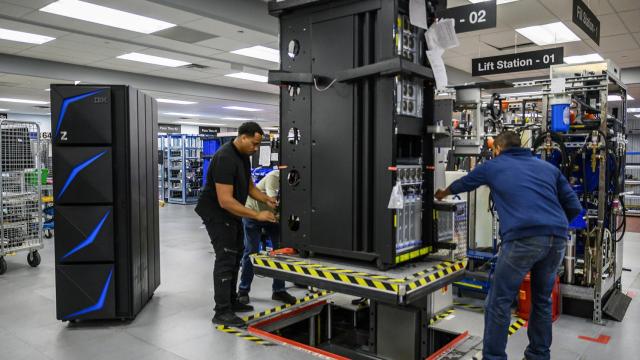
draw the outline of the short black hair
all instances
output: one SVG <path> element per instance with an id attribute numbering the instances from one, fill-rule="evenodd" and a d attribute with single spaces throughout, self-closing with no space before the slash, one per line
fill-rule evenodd
<path id="1" fill-rule="evenodd" d="M 506 131 L 501 133 L 495 138 L 494 142 L 495 146 L 499 146 L 501 150 L 504 150 L 515 147 L 521 147 L 521 140 L 520 136 L 516 133 L 512 131 Z"/>
<path id="2" fill-rule="evenodd" d="M 246 122 L 242 124 L 241 125 L 238 130 L 238 136 L 245 135 L 247 135 L 251 137 L 254 137 L 256 133 L 260 133 L 259 134 L 264 136 L 264 132 L 261 127 L 260 125 L 255 122 Z"/>

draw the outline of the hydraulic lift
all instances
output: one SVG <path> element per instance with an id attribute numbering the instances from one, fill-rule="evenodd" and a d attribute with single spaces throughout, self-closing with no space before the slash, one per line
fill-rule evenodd
<path id="1" fill-rule="evenodd" d="M 318 257 L 304 258 L 298 256 L 255 254 L 252 258 L 255 274 L 277 278 L 296 283 L 361 298 L 360 301 L 346 302 L 337 295 L 335 300 L 319 298 L 318 303 L 304 306 L 289 316 L 280 324 L 270 321 L 250 327 L 254 334 L 269 337 L 274 333 L 287 334 L 286 327 L 292 327 L 297 322 L 307 321 L 295 331 L 289 331 L 289 338 L 298 336 L 297 343 L 303 343 L 303 348 L 308 351 L 316 350 L 326 357 L 360 359 L 423 359 L 428 358 L 439 359 L 455 350 L 461 356 L 448 358 L 460 358 L 475 349 L 470 343 L 478 344 L 477 337 L 466 336 L 452 343 L 460 334 L 435 330 L 430 325 L 448 314 L 453 307 L 453 297 L 451 284 L 464 276 L 466 260 L 442 262 L 428 258 L 398 266 L 383 273 L 374 266 L 351 260 Z M 300 340 L 300 332 L 305 332 L 304 338 L 310 337 L 309 341 Z"/>

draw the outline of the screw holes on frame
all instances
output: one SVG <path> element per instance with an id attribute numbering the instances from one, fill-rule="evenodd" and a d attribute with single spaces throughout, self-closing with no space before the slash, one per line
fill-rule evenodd
<path id="1" fill-rule="evenodd" d="M 301 90 L 300 86 L 290 85 L 288 87 L 288 93 L 290 97 L 294 97 L 300 95 L 301 91 Z"/>
<path id="2" fill-rule="evenodd" d="M 288 45 L 288 55 L 291 59 L 295 59 L 295 57 L 299 54 L 300 50 L 300 45 L 298 40 L 293 39 L 292 41 L 291 39 Z"/>
<path id="3" fill-rule="evenodd" d="M 288 184 L 294 187 L 298 185 L 300 183 L 301 177 L 300 172 L 294 169 L 290 171 L 287 177 Z"/>
<path id="4" fill-rule="evenodd" d="M 299 129 L 295 127 L 291 127 L 289 131 L 287 137 L 289 144 L 296 145 L 300 143 L 301 139 L 301 133 Z"/>
<path id="5" fill-rule="evenodd" d="M 298 231 L 300 227 L 300 220 L 299 216 L 295 215 L 296 214 L 291 214 L 288 219 L 288 226 L 291 231 Z"/>

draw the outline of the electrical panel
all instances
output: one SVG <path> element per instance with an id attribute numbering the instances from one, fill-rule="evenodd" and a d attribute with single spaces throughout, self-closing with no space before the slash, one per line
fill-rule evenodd
<path id="1" fill-rule="evenodd" d="M 380 268 L 387 268 L 429 253 L 433 250 L 433 220 L 432 216 L 433 182 L 433 140 L 426 127 L 433 123 L 433 76 L 426 60 L 424 31 L 411 25 L 408 18 L 408 2 L 400 0 L 370 2 L 346 1 L 286 1 L 269 3 L 271 13 L 280 19 L 281 69 L 269 73 L 269 82 L 281 86 L 280 126 L 283 136 L 279 156 L 281 172 L 281 228 L 283 245 L 297 248 L 303 255 L 309 252 L 373 262 Z M 404 208 L 397 210 L 388 208 L 392 190 L 398 180 L 403 182 Z"/>
<path id="2" fill-rule="evenodd" d="M 127 86 L 93 86 L 51 85 L 53 161 L 54 174 L 53 193 L 56 212 L 55 256 L 56 260 L 56 296 L 57 318 L 64 321 L 134 318 L 151 297 L 160 282 L 158 200 L 157 104 L 151 97 Z"/>

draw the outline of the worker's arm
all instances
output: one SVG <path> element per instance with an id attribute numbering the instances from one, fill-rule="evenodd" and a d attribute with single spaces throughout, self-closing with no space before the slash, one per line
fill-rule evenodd
<path id="1" fill-rule="evenodd" d="M 582 211 L 582 207 L 578 198 L 576 194 L 571 187 L 568 182 L 564 175 L 558 171 L 557 184 L 557 188 L 558 198 L 564 210 L 568 220 L 570 222 L 576 218 Z"/>
<path id="2" fill-rule="evenodd" d="M 250 196 L 254 199 L 260 202 L 262 202 L 266 204 L 271 208 L 275 208 L 277 204 L 277 201 L 273 198 L 264 193 L 257 188 L 253 182 L 250 182 L 249 195 Z"/>
<path id="3" fill-rule="evenodd" d="M 478 166 L 467 175 L 455 181 L 445 190 L 438 190 L 434 196 L 439 200 L 449 195 L 472 191 L 483 185 L 488 185 L 488 164 L 485 163 Z"/>
<path id="4" fill-rule="evenodd" d="M 263 222 L 267 221 L 271 222 L 275 222 L 275 217 L 272 212 L 267 211 L 257 212 L 244 206 L 233 197 L 233 185 L 219 183 L 215 184 L 218 201 L 221 207 L 232 214 L 241 217 Z"/>

